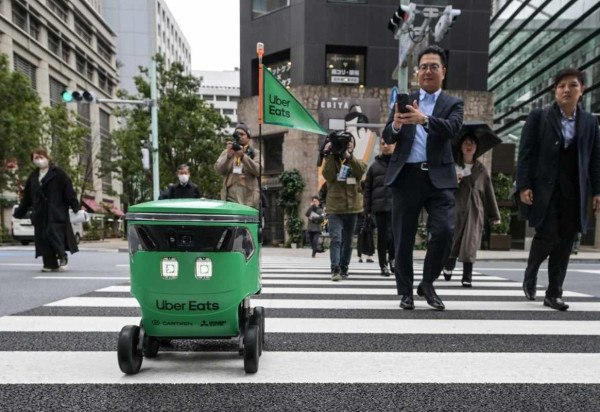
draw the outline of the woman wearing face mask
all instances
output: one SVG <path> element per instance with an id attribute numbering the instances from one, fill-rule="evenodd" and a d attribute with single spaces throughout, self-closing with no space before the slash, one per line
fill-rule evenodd
<path id="1" fill-rule="evenodd" d="M 190 181 L 190 174 L 189 165 L 183 164 L 177 167 L 177 172 L 178 182 L 169 186 L 159 197 L 159 199 L 180 199 L 199 198 L 201 197 L 198 186 Z"/>
<path id="2" fill-rule="evenodd" d="M 58 271 L 66 268 L 68 262 L 67 251 L 75 254 L 78 250 L 69 215 L 69 206 L 76 214 L 79 209 L 79 203 L 71 181 L 64 171 L 53 164 L 52 160 L 45 149 L 40 148 L 34 150 L 31 154 L 31 159 L 37 168 L 29 176 L 26 182 L 22 200 L 14 214 L 14 218 L 22 218 L 28 210 L 32 209 L 31 220 L 34 227 L 36 257 L 43 256 L 43 272 Z"/>

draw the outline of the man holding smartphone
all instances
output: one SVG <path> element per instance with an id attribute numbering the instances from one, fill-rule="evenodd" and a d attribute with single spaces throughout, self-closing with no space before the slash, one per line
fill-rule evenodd
<path id="1" fill-rule="evenodd" d="M 392 188 L 393 205 L 392 210 L 392 222 L 394 234 L 396 263 L 395 272 L 398 293 L 401 297 L 400 307 L 407 310 L 414 309 L 413 288 L 414 273 L 413 268 L 413 250 L 420 211 L 424 207 L 428 213 L 427 225 L 430 236 L 423 269 L 423 279 L 418 286 L 417 293 L 425 298 L 428 304 L 436 310 L 444 310 L 445 306 L 435 291 L 433 283 L 440 273 L 449 254 L 453 235 L 455 215 L 454 206 L 454 192 L 458 186 L 451 146 L 451 142 L 458 134 L 462 125 L 464 105 L 462 99 L 448 95 L 441 90 L 446 71 L 446 58 L 444 50 L 437 46 L 428 46 L 419 55 L 418 77 L 420 90 L 408 96 L 408 104 L 400 98 L 391 114 L 382 136 L 387 143 L 397 143 L 389 163 L 385 184 Z"/>

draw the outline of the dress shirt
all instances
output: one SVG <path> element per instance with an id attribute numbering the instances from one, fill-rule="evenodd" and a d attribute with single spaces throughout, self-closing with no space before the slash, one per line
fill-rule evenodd
<path id="1" fill-rule="evenodd" d="M 415 137 L 409 157 L 407 159 L 407 163 L 418 163 L 427 161 L 427 140 L 428 134 L 424 127 L 420 124 L 416 126 Z M 442 90 L 440 89 L 431 95 L 424 90 L 420 88 L 419 107 L 419 111 L 420 111 L 428 116 L 431 116 L 437 100 Z"/>
<path id="2" fill-rule="evenodd" d="M 567 148 L 572 142 L 575 136 L 576 113 L 575 111 L 569 119 L 561 108 L 561 124 L 562 132 L 564 140 L 564 148 Z"/>

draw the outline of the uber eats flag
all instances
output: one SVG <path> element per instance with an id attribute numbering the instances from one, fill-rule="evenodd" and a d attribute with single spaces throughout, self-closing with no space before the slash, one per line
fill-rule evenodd
<path id="1" fill-rule="evenodd" d="M 262 105 L 263 113 L 263 123 L 278 125 L 282 126 L 319 134 L 327 135 L 327 131 L 320 126 L 313 118 L 310 114 L 282 84 L 277 79 L 268 69 L 264 68 L 263 73 Z"/>

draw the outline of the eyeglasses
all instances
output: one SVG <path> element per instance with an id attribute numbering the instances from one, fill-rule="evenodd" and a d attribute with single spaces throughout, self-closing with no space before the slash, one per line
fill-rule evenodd
<path id="1" fill-rule="evenodd" d="M 441 66 L 438 64 L 423 64 L 418 66 L 419 71 L 425 72 L 429 69 L 432 73 L 434 73 L 438 72 Z"/>

